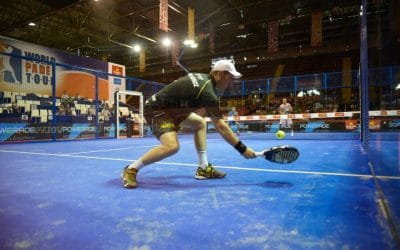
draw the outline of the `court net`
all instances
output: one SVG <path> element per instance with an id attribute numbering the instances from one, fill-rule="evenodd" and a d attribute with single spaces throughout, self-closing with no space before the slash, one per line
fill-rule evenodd
<path id="1" fill-rule="evenodd" d="M 352 111 L 349 112 L 306 113 L 281 115 L 261 115 L 239 116 L 231 117 L 225 116 L 225 119 L 229 124 L 232 130 L 243 138 L 254 139 L 277 139 L 275 133 L 279 130 L 285 131 L 285 139 L 320 139 L 337 140 L 350 139 L 355 140 L 359 139 L 360 133 L 360 111 Z M 372 136 L 379 133 L 380 137 L 384 136 L 387 139 L 397 139 L 400 131 L 399 120 L 400 110 L 381 110 L 377 111 L 369 111 L 369 126 Z M 208 132 L 212 133 L 217 131 L 209 118 L 208 121 Z"/>

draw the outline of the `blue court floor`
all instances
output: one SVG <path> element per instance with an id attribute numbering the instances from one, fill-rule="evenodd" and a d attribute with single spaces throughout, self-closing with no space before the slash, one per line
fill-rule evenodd
<path id="1" fill-rule="evenodd" d="M 366 154 L 358 140 L 266 140 L 261 133 L 259 139 L 246 140 L 246 135 L 241 139 L 256 150 L 287 143 L 298 148 L 301 153 L 300 158 L 292 164 L 282 165 L 271 163 L 260 158 L 249 160 L 243 158 L 217 134 L 209 134 L 208 139 L 208 158 L 213 165 L 227 173 L 227 177 L 219 180 L 197 180 L 193 178 L 198 162 L 191 135 L 181 135 L 181 149 L 176 155 L 142 169 L 139 175 L 139 188 L 132 190 L 122 188 L 120 174 L 123 167 L 136 159 L 147 150 L 158 143 L 154 138 L 115 139 L 0 145 L 0 249 L 125 249 L 129 250 L 174 249 L 399 249 L 393 232 L 393 225 L 400 226 L 400 188 L 399 141 L 372 141 L 370 154 Z M 390 211 L 390 218 L 382 211 L 382 196 Z M 377 179 L 372 178 L 371 166 Z"/>

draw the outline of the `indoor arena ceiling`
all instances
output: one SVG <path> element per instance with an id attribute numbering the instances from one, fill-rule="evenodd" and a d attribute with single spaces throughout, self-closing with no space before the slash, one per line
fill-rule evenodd
<path id="1" fill-rule="evenodd" d="M 228 56 L 232 55 L 243 61 L 267 60 L 271 58 L 267 54 L 268 38 L 268 22 L 274 20 L 279 21 L 279 44 L 280 56 L 290 56 L 290 53 L 320 53 L 324 52 L 310 47 L 311 27 L 311 15 L 321 10 L 323 14 L 323 34 L 325 47 L 331 50 L 348 50 L 359 40 L 359 0 L 197 0 L 168 0 L 169 36 L 180 43 L 187 37 L 188 23 L 188 6 L 195 9 L 195 31 L 198 48 L 194 50 L 186 49 L 183 59 L 192 68 L 201 68 L 209 65 L 211 57 Z M 160 41 L 167 33 L 159 30 L 159 0 L 0 0 L 0 35 L 81 55 L 88 56 L 126 65 L 128 75 L 141 77 L 151 76 L 152 73 L 167 70 L 180 70 L 171 66 L 171 52 L 161 45 Z M 135 43 L 139 43 L 145 48 L 147 73 L 138 73 L 138 55 L 133 52 L 132 48 Z M 392 1 L 388 0 L 368 1 L 372 11 L 387 12 Z M 215 27 L 215 53 L 210 56 L 208 39 L 210 23 Z M 35 26 L 28 25 L 35 22 Z"/>

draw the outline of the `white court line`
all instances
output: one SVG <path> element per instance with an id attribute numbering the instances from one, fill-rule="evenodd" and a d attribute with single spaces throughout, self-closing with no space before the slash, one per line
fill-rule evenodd
<path id="1" fill-rule="evenodd" d="M 119 148 L 107 149 L 96 150 L 86 151 L 82 151 L 73 153 L 69 153 L 67 154 L 73 155 L 89 153 L 103 152 L 108 151 L 114 151 L 128 149 L 145 148 L 150 147 L 154 147 L 160 145 L 158 144 L 153 144 L 155 145 L 137 146 L 123 147 Z M 193 143 L 193 141 L 191 140 L 189 141 L 180 141 L 180 144 Z M 216 139 L 212 139 L 210 140 L 214 140 Z"/>
<path id="2" fill-rule="evenodd" d="M 281 170 L 262 168 L 250 168 L 227 166 L 218 166 L 214 165 L 214 167 L 225 169 L 229 169 L 251 171 L 267 172 L 282 173 L 299 174 L 314 175 L 340 176 L 347 177 L 370 178 L 374 177 L 372 175 L 358 174 L 344 173 L 324 172 L 310 171 L 288 170 Z M 113 158 L 107 157 L 83 156 L 79 155 L 63 154 L 48 153 L 34 152 L 19 151 L 7 150 L 0 150 L 0 152 L 7 153 L 11 153 L 33 155 L 42 155 L 47 156 L 66 157 L 77 158 L 90 159 L 103 160 L 118 161 L 122 161 L 131 162 L 137 160 L 135 159 Z M 157 162 L 152 164 L 157 164 L 168 165 L 197 167 L 199 164 L 180 163 L 172 162 Z M 375 176 L 379 179 L 385 179 L 400 180 L 400 176 Z"/>
<path id="3" fill-rule="evenodd" d="M 104 157 L 84 156 L 68 154 L 50 153 L 32 152 L 20 151 L 4 150 L 0 150 L 0 152 L 11 153 L 15 153 L 31 155 L 42 155 L 47 156 L 66 157 L 76 158 L 93 159 L 103 160 L 120 161 L 127 161 L 131 162 L 135 160 L 136 159 L 130 159 L 116 158 Z"/>
<path id="4" fill-rule="evenodd" d="M 102 152 L 107 151 L 114 151 L 128 149 L 142 148 L 151 147 L 157 146 L 158 144 L 156 145 L 139 146 L 122 147 L 121 148 L 105 149 L 99 150 L 83 151 L 72 153 L 68 153 L 71 155 L 83 154 L 88 153 Z"/>

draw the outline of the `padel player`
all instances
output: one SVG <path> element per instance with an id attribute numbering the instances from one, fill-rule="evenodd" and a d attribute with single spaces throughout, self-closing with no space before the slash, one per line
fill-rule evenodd
<path id="1" fill-rule="evenodd" d="M 137 173 L 142 167 L 161 160 L 178 152 L 179 148 L 179 143 L 177 133 L 180 127 L 191 128 L 194 132 L 194 142 L 199 158 L 199 165 L 195 174 L 195 179 L 208 179 L 221 178 L 225 177 L 225 173 L 214 168 L 208 161 L 206 151 L 206 135 L 207 131 L 205 118 L 194 112 L 200 109 L 204 109 L 207 116 L 211 118 L 216 129 L 223 138 L 247 159 L 256 157 L 255 152 L 250 148 L 243 144 L 234 134 L 228 125 L 224 120 L 219 108 L 219 100 L 217 93 L 222 92 L 232 85 L 235 79 L 239 79 L 242 75 L 236 69 L 233 63 L 228 60 L 220 60 L 215 63 L 210 74 L 190 73 L 185 76 L 178 79 L 166 86 L 147 100 L 144 107 L 144 115 L 147 122 L 151 128 L 153 133 L 161 143 L 148 151 L 133 163 L 125 167 L 122 173 L 122 180 L 125 188 L 137 188 Z"/>
<path id="2" fill-rule="evenodd" d="M 289 102 L 288 103 L 286 98 L 284 98 L 283 97 L 282 102 L 279 107 L 279 113 L 282 115 L 286 115 L 286 116 L 291 113 L 293 109 L 292 108 L 291 104 Z M 287 128 L 290 129 L 291 129 L 291 136 L 293 136 L 293 122 L 291 118 L 286 117 L 286 118 L 282 116 L 280 120 L 280 124 L 279 129 L 283 130 Z"/>

